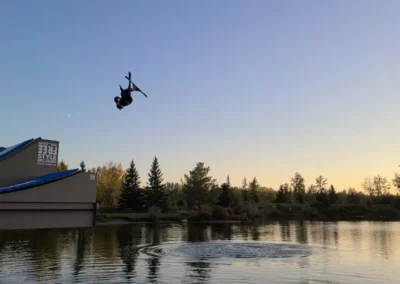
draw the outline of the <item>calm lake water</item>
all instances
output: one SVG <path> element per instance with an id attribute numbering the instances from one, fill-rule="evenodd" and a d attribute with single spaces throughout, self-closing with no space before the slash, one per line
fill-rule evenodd
<path id="1" fill-rule="evenodd" d="M 0 283 L 199 283 L 324 283 L 375 284 L 400 283 L 400 223 L 358 222 L 341 222 L 333 223 L 311 222 L 277 222 L 268 224 L 252 225 L 215 224 L 211 225 L 173 224 L 150 225 L 138 224 L 99 227 L 91 229 L 12 231 L 0 232 Z"/>

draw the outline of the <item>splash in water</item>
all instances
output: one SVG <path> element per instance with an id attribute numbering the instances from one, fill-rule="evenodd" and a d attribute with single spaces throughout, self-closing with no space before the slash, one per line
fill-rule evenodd
<path id="1" fill-rule="evenodd" d="M 172 243 L 156 246 L 143 248 L 142 252 L 152 255 L 169 255 L 177 257 L 183 257 L 203 259 L 218 258 L 278 258 L 301 257 L 308 257 L 311 253 L 311 249 L 309 246 L 298 244 L 278 243 L 256 242 L 235 242 L 216 241 L 212 242 L 192 243 Z"/>

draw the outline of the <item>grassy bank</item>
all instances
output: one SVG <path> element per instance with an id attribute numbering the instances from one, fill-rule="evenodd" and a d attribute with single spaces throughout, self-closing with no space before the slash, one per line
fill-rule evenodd
<path id="1" fill-rule="evenodd" d="M 335 204 L 328 206 L 321 204 L 290 204 L 284 203 L 280 204 L 272 203 L 261 206 L 251 206 L 236 208 L 223 208 L 217 206 L 213 208 L 204 208 L 200 211 L 188 211 L 164 213 L 151 211 L 148 213 L 122 212 L 100 212 L 97 217 L 98 223 L 103 223 L 119 221 L 130 222 L 182 222 L 184 219 L 188 222 L 250 222 L 256 219 L 271 220 L 305 220 L 328 221 L 357 221 L 361 220 L 376 221 L 400 221 L 400 211 L 392 206 L 385 204 L 360 205 L 356 204 Z"/>
<path id="2" fill-rule="evenodd" d="M 104 212 L 98 213 L 97 218 L 97 222 L 106 222 L 118 220 L 129 222 L 181 222 L 184 220 L 192 221 L 198 219 L 195 217 L 199 216 L 198 212 L 194 211 L 192 212 L 177 212 L 159 213 L 156 217 L 154 214 L 148 213 L 125 212 L 121 213 L 111 212 Z"/>
<path id="3" fill-rule="evenodd" d="M 334 204 L 329 206 L 322 204 L 315 204 L 311 205 L 305 204 L 274 204 L 269 206 L 265 206 L 262 210 L 263 216 L 271 219 L 290 220 L 294 220 L 298 219 L 305 220 L 332 221 L 354 221 L 358 220 L 375 221 L 400 221 L 400 211 L 392 206 L 387 204 L 375 204 L 371 205 L 363 204 Z"/>

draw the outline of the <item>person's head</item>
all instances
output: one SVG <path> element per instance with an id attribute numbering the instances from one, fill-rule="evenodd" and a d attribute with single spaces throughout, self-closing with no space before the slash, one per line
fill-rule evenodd
<path id="1" fill-rule="evenodd" d="M 118 103 L 117 102 L 116 106 L 120 111 L 122 108 L 122 106 Z"/>

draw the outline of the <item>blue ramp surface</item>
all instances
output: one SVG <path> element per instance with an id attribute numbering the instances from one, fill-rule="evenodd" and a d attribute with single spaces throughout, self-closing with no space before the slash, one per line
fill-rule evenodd
<path id="1" fill-rule="evenodd" d="M 33 139 L 30 139 L 15 145 L 7 148 L 0 152 L 0 159 L 5 158 L 14 153 L 18 151 L 23 148 L 30 143 L 36 139 L 31 138 Z"/>
<path id="2" fill-rule="evenodd" d="M 82 171 L 79 170 L 81 169 L 76 168 L 78 169 L 73 169 L 65 171 L 48 174 L 41 176 L 38 177 L 32 180 L 17 184 L 0 188 L 0 194 L 5 193 L 26 189 L 42 185 L 60 180 L 76 174 Z"/>

